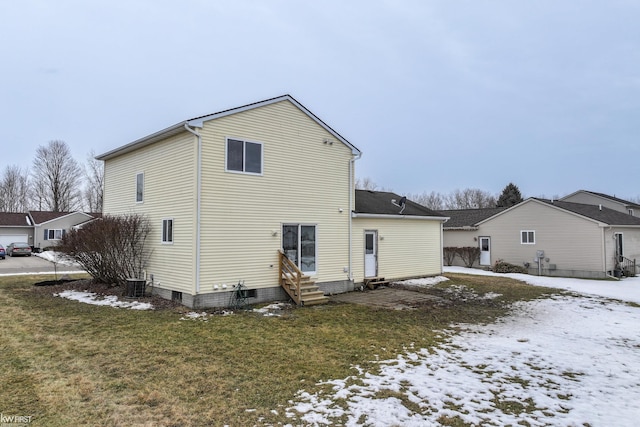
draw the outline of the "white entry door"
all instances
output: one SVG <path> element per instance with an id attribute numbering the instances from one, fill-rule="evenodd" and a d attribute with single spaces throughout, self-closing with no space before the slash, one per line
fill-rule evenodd
<path id="1" fill-rule="evenodd" d="M 490 237 L 479 237 L 480 255 L 480 265 L 485 265 L 483 266 L 491 265 L 491 259 L 490 250 L 491 248 Z"/>
<path id="2" fill-rule="evenodd" d="M 364 253 L 365 261 L 365 277 L 377 277 L 377 231 L 373 230 L 368 230 L 370 231 L 365 231 L 365 255 Z"/>

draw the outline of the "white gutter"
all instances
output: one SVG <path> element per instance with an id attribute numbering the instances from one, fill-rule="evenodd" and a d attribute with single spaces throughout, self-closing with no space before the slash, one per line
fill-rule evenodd
<path id="1" fill-rule="evenodd" d="M 196 249 L 195 247 L 196 255 L 196 279 L 195 277 L 196 285 L 196 294 L 200 294 L 200 272 L 201 250 L 201 192 L 202 158 L 202 139 L 200 134 L 189 126 L 187 122 L 184 125 L 185 130 L 191 133 L 197 137 L 197 198 L 196 221 Z"/>
<path id="2" fill-rule="evenodd" d="M 352 221 L 353 217 L 352 213 L 355 208 L 354 203 L 355 186 L 354 182 L 355 166 L 355 161 L 362 157 L 362 152 L 358 152 L 357 155 L 351 157 L 349 161 L 349 207 L 348 232 L 349 236 L 348 249 L 348 279 L 353 282 L 352 263 L 352 249 L 353 245 L 352 226 Z"/>
<path id="3" fill-rule="evenodd" d="M 377 214 L 357 213 L 353 213 L 352 216 L 354 218 L 368 218 L 391 219 L 398 219 L 421 220 L 433 220 L 442 221 L 443 223 L 447 222 L 450 218 L 449 217 L 431 216 L 404 215 L 393 215 Z"/>

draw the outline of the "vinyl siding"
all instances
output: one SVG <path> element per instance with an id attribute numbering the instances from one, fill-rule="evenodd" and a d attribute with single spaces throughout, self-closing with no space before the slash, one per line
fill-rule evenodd
<path id="1" fill-rule="evenodd" d="M 352 156 L 349 148 L 333 138 L 330 134 L 288 101 L 283 101 L 206 122 L 201 132 L 203 139 L 202 230 L 201 293 L 215 292 L 215 286 L 235 284 L 242 279 L 249 288 L 260 288 L 278 286 L 278 250 L 282 244 L 282 225 L 286 223 L 317 225 L 317 274 L 313 277 L 318 283 L 344 280 L 348 277 L 344 269 L 348 264 L 349 179 L 349 162 Z M 227 137 L 263 143 L 263 172 L 261 176 L 229 172 L 225 172 L 225 146 Z M 323 143 L 324 139 L 334 140 L 333 145 Z"/>
<path id="2" fill-rule="evenodd" d="M 479 230 L 445 230 L 443 240 L 443 247 L 473 247 L 478 246 L 477 238 L 479 235 Z"/>
<path id="3" fill-rule="evenodd" d="M 481 224 L 478 236 L 491 236 L 491 264 L 500 259 L 520 266 L 525 262 L 533 263 L 537 250 L 544 250 L 546 258 L 560 270 L 604 271 L 603 236 L 602 229 L 595 222 L 538 202 L 531 201 L 522 204 Z M 520 244 L 520 230 L 535 230 L 535 244 Z"/>
<path id="4" fill-rule="evenodd" d="M 442 273 L 441 221 L 412 219 L 354 218 L 353 223 L 353 260 L 354 282 L 359 283 L 364 280 L 364 236 L 365 230 L 378 230 L 378 276 L 389 280 L 410 277 L 437 275 Z"/>
<path id="5" fill-rule="evenodd" d="M 607 270 L 609 271 L 614 269 L 615 265 L 615 242 L 614 235 L 617 233 L 623 233 L 623 256 L 629 259 L 633 260 L 635 259 L 637 263 L 640 263 L 640 229 L 631 227 L 613 227 L 611 228 L 605 228 L 604 236 Z"/>
<path id="6" fill-rule="evenodd" d="M 106 161 L 105 168 L 104 215 L 129 214 L 145 214 L 151 223 L 151 232 L 147 241 L 147 247 L 153 251 L 151 262 L 147 269 L 148 275 L 153 274 L 156 285 L 187 293 L 195 293 L 195 252 L 196 236 L 195 232 L 197 197 L 196 190 L 197 160 L 197 145 L 195 137 L 186 131 L 181 134 Z M 161 244 L 162 222 L 164 218 L 174 218 L 174 243 L 170 245 Z M 140 172 L 144 173 L 144 201 L 136 204 L 136 175 Z"/>

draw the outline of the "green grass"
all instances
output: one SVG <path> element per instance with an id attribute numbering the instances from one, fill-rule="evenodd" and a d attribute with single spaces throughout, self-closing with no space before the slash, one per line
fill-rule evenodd
<path id="1" fill-rule="evenodd" d="M 166 426 L 199 425 L 256 425 L 290 423 L 283 413 L 289 402 L 301 388 L 313 393 L 319 381 L 354 375 L 353 364 L 373 372 L 376 368 L 375 360 L 395 357 L 409 346 L 427 348 L 439 345 L 439 331 L 454 323 L 486 323 L 506 314 L 511 302 L 541 297 L 556 291 L 525 285 L 507 278 L 449 275 L 451 280 L 429 291 L 443 296 L 448 285 L 463 285 L 479 294 L 494 292 L 503 295 L 495 300 L 453 301 L 445 306 L 421 307 L 417 310 L 395 311 L 348 304 L 333 304 L 291 310 L 280 317 L 265 317 L 253 312 L 243 311 L 230 316 L 214 315 L 206 321 L 180 321 L 182 309 L 141 311 L 99 307 L 54 297 L 49 293 L 34 290 L 33 283 L 48 278 L 24 276 L 0 277 L 0 414 L 33 416 L 32 425 L 60 426 L 73 425 L 143 425 Z"/>

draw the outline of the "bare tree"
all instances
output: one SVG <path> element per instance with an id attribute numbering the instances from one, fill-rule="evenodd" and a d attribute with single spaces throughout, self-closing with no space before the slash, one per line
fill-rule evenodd
<path id="1" fill-rule="evenodd" d="M 458 189 L 447 196 L 445 203 L 445 209 L 469 209 L 492 208 L 496 206 L 496 197 L 487 192 L 477 189 L 468 189 L 460 190 Z"/>
<path id="2" fill-rule="evenodd" d="M 72 156 L 66 142 L 59 140 L 54 140 L 49 142 L 47 146 L 38 146 L 33 164 L 33 172 L 35 200 L 40 210 L 50 210 L 56 212 L 64 212 L 79 209 L 81 204 L 81 193 L 80 193 L 82 174 L 81 168 Z"/>
<path id="3" fill-rule="evenodd" d="M 369 190 L 374 191 L 379 189 L 378 185 L 370 178 L 368 177 L 364 177 L 366 178 L 357 178 L 355 183 L 356 189 L 365 190 Z"/>
<path id="4" fill-rule="evenodd" d="M 421 194 L 408 195 L 408 198 L 413 201 L 421 205 L 433 210 L 440 210 L 444 209 L 445 203 L 445 196 L 437 192 L 433 191 L 430 193 L 425 192 Z"/>
<path id="5" fill-rule="evenodd" d="M 6 166 L 0 181 L 0 211 L 7 212 L 24 212 L 28 209 L 29 191 L 28 173 L 24 171 L 18 166 L 14 165 Z"/>
<path id="6" fill-rule="evenodd" d="M 90 212 L 102 212 L 103 202 L 104 167 L 103 162 L 96 159 L 93 149 L 89 154 L 84 170 L 86 181 L 86 185 L 84 191 L 85 204 L 89 211 Z"/>

